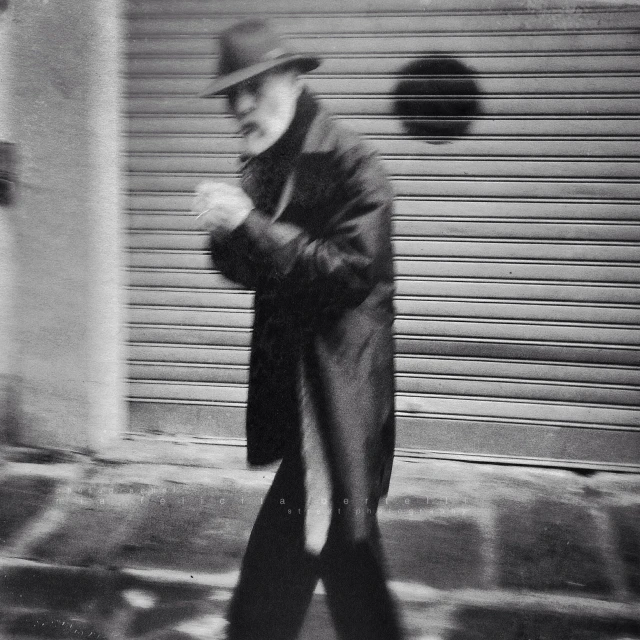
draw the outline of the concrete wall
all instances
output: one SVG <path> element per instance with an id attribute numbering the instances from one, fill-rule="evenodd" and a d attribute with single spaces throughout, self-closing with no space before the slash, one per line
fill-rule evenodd
<path id="1" fill-rule="evenodd" d="M 119 2 L 98 0 L 22 0 L 13 2 L 0 18 L 8 31 L 10 91 L 0 116 L 19 156 L 17 201 L 9 207 L 3 207 L 0 245 L 13 245 L 10 284 L 0 284 L 11 291 L 10 305 L 2 305 L 13 320 L 0 326 L 0 347 L 12 355 L 4 365 L 4 380 L 11 382 L 9 398 L 5 398 L 5 434 L 21 444 L 89 450 L 98 449 L 116 438 L 125 421 L 123 390 L 121 227 L 119 123 L 121 88 L 119 70 L 120 43 Z"/>
<path id="2" fill-rule="evenodd" d="M 15 257 L 12 245 L 13 237 L 10 228 L 7 208 L 0 203 L 0 439 L 10 427 L 11 401 L 10 390 L 13 386 L 13 375 L 15 368 L 15 360 L 13 334 L 13 304 L 14 300 L 12 288 L 15 278 L 13 271 Z M 0 140 L 7 141 L 12 139 L 8 114 L 10 99 L 10 72 L 8 55 L 0 55 Z M 0 2 L 0 52 L 9 51 L 10 40 L 9 18 L 4 5 Z"/>

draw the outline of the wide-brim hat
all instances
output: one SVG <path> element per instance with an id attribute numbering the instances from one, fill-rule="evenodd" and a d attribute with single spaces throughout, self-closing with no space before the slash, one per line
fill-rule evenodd
<path id="1" fill-rule="evenodd" d="M 198 97 L 210 97 L 224 92 L 231 87 L 273 69 L 284 67 L 294 67 L 302 72 L 308 72 L 318 67 L 321 61 L 318 57 L 292 52 L 264 19 L 251 19 L 239 23 L 222 32 L 219 37 L 220 52 L 218 76 L 200 93 Z"/>

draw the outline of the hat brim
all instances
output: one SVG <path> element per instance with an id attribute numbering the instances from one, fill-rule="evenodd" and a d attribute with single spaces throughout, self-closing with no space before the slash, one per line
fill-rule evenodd
<path id="1" fill-rule="evenodd" d="M 319 58 L 312 56 L 307 56 L 300 54 L 289 54 L 236 71 L 226 75 L 221 76 L 212 81 L 197 97 L 205 98 L 216 96 L 224 92 L 231 87 L 268 71 L 278 68 L 290 66 L 298 68 L 301 72 L 305 73 L 315 69 L 322 63 Z"/>

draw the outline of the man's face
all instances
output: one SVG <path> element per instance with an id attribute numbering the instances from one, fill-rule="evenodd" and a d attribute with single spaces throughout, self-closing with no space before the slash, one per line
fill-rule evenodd
<path id="1" fill-rule="evenodd" d="M 300 89 L 300 85 L 297 75 L 294 71 L 280 71 L 263 74 L 229 89 L 227 95 L 231 109 L 239 123 L 245 146 L 245 152 L 251 156 L 258 155 L 274 144 L 286 131 L 293 118 Z"/>

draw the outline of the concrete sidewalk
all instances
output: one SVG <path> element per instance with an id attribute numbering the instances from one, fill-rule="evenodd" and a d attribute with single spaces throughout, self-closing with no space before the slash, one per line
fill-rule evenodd
<path id="1" fill-rule="evenodd" d="M 247 470 L 242 447 L 191 447 L 193 452 L 180 458 L 195 460 L 194 465 L 97 461 L 80 458 L 35 457 L 9 449 L 0 468 L 0 638 L 214 639 L 220 627 L 250 529 L 275 470 Z M 455 462 L 397 458 L 390 493 L 379 512 L 392 587 L 400 603 L 409 638 L 426 640 L 623 639 L 640 638 L 640 475 L 599 473 L 586 477 L 572 472 Z M 320 584 L 301 637 L 310 640 L 335 640 Z"/>

